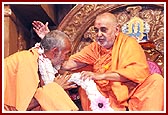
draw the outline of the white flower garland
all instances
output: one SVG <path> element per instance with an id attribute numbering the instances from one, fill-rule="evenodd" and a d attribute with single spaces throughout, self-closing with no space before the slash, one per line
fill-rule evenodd
<path id="1" fill-rule="evenodd" d="M 39 70 L 42 78 L 45 84 L 46 84 L 50 83 L 54 81 L 55 75 L 57 72 L 58 71 L 54 68 L 53 67 L 51 61 L 47 58 L 42 57 L 44 56 L 39 56 L 38 62 L 39 64 Z"/>
<path id="2" fill-rule="evenodd" d="M 79 73 L 73 73 L 70 79 L 69 78 L 69 82 L 74 82 L 80 86 L 84 89 L 85 89 L 87 96 L 88 94 L 89 101 L 90 99 L 91 104 L 90 106 L 93 111 L 115 111 L 110 107 L 109 98 L 105 98 L 98 90 L 96 86 L 96 83 L 88 78 L 85 80 L 80 79 L 81 74 Z M 54 81 L 55 75 L 55 74 L 59 72 L 53 67 L 51 62 L 48 58 L 44 57 L 44 49 L 40 48 L 40 43 L 36 43 L 35 46 L 35 48 L 38 48 L 39 58 L 38 57 L 39 69 L 40 73 L 43 80 L 45 84 L 47 84 Z"/>
<path id="3" fill-rule="evenodd" d="M 43 80 L 45 85 L 54 81 L 55 75 L 55 74 L 59 72 L 53 67 L 51 62 L 50 59 L 47 58 L 44 54 L 44 48 L 43 50 L 40 46 L 40 43 L 36 43 L 35 46 L 35 48 L 38 48 L 39 57 L 38 58 L 38 64 L 40 65 L 38 65 L 41 76 L 41 77 Z"/>
<path id="4" fill-rule="evenodd" d="M 98 90 L 96 86 L 96 82 L 95 84 L 94 80 L 91 80 L 88 78 L 85 80 L 80 79 L 81 74 L 79 73 L 73 73 L 70 79 L 69 78 L 69 82 L 74 82 L 80 86 L 84 89 L 85 89 L 86 93 L 87 94 L 89 99 L 91 103 L 91 105 L 90 106 L 93 111 L 115 111 L 110 107 L 109 98 L 105 98 Z"/>

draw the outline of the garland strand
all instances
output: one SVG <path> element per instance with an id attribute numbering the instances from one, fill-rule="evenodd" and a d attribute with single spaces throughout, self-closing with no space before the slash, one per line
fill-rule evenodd
<path id="1" fill-rule="evenodd" d="M 88 78 L 85 80 L 80 79 L 81 74 L 79 73 L 73 73 L 70 79 L 69 78 L 69 82 L 73 82 L 80 86 L 85 90 L 87 95 L 88 95 L 89 101 L 90 99 L 91 104 L 90 106 L 93 111 L 115 111 L 110 107 L 109 98 L 105 98 L 98 90 L 95 82 L 93 81 L 95 80 L 91 80 Z"/>
<path id="2" fill-rule="evenodd" d="M 38 55 L 39 53 L 38 61 L 38 65 L 41 76 L 41 77 L 43 80 L 45 85 L 54 81 L 55 75 L 55 74 L 59 72 L 53 67 L 51 62 L 50 59 L 47 58 L 44 53 L 44 49 L 40 47 L 40 43 L 36 43 L 34 48 L 38 48 Z"/>

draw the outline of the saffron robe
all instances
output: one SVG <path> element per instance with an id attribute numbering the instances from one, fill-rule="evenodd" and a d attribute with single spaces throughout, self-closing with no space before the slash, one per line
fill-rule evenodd
<path id="1" fill-rule="evenodd" d="M 61 86 L 59 86 L 56 82 L 50 83 L 42 87 L 38 87 L 40 80 L 39 81 L 38 68 L 38 58 L 39 54 L 37 53 L 37 49 L 29 49 L 31 50 L 18 52 L 5 58 L 4 61 L 4 105 L 7 105 L 15 108 L 19 111 L 26 111 L 33 97 L 37 98 L 36 99 L 39 103 L 42 108 L 42 110 L 51 110 L 53 111 L 58 110 L 67 111 L 74 110 L 78 110 L 77 106 L 76 106 Z"/>
<path id="2" fill-rule="evenodd" d="M 111 51 L 107 51 L 107 50 L 101 47 L 95 42 L 94 42 L 89 45 L 85 47 L 79 52 L 71 56 L 70 59 L 71 59 L 77 62 L 81 62 L 86 63 L 90 65 L 93 65 L 93 72 L 99 73 L 112 72 L 117 73 L 122 76 L 128 79 L 129 79 L 129 81 L 121 83 L 122 82 L 113 82 L 109 80 L 95 80 L 96 83 L 99 91 L 106 97 L 110 99 L 110 103 L 111 107 L 115 110 L 126 110 L 124 106 L 131 107 L 128 109 L 133 110 L 149 110 L 149 107 L 147 108 L 143 107 L 136 109 L 133 107 L 128 105 L 128 100 L 132 95 L 136 93 L 135 90 L 140 85 L 142 85 L 143 81 L 149 77 L 150 77 L 150 74 L 145 54 L 142 48 L 135 39 L 122 33 L 120 33 L 116 39 Z M 158 107 L 156 104 L 154 105 L 150 103 L 151 100 L 147 102 L 150 106 L 156 106 L 152 109 L 158 110 L 162 110 L 163 108 L 163 77 L 158 74 L 153 76 L 157 76 L 157 78 L 161 79 L 159 84 L 161 84 L 157 89 L 162 91 L 157 96 L 159 100 L 160 97 L 160 101 L 158 101 Z M 87 98 L 87 96 L 85 92 L 81 89 L 78 91 L 82 93 L 83 94 L 80 94 L 83 107 L 84 110 L 90 110 L 89 105 L 90 101 Z M 136 103 L 138 102 L 142 102 L 143 96 L 146 97 L 150 97 L 155 96 L 156 98 L 157 90 L 156 90 L 150 95 L 145 95 L 137 97 Z M 150 86 L 154 88 L 153 89 L 157 87 L 155 84 L 154 86 Z M 146 88 L 144 85 L 146 91 L 150 87 Z M 144 104 L 141 103 L 141 105 L 146 105 L 144 101 Z M 134 103 L 133 99 L 130 103 Z M 142 93 L 140 94 L 144 94 L 146 93 Z M 148 81 L 150 80 L 145 80 Z"/>

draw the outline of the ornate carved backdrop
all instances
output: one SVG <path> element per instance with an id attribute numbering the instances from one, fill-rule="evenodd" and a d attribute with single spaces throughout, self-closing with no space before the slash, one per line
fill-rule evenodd
<path id="1" fill-rule="evenodd" d="M 149 24 L 150 28 L 150 30 L 148 34 L 149 40 L 149 42 L 141 44 L 144 49 L 145 53 L 146 53 L 147 59 L 155 62 L 159 65 L 163 74 L 164 68 L 164 17 L 164 4 L 78 4 L 68 13 L 59 25 L 58 28 L 59 29 L 65 32 L 70 37 L 70 41 L 73 43 L 72 52 L 73 53 L 77 52 L 94 40 L 95 36 L 95 34 L 93 30 L 93 24 L 97 15 L 101 13 L 108 12 L 115 14 L 121 27 L 133 17 L 135 16 L 140 18 L 142 19 Z"/>

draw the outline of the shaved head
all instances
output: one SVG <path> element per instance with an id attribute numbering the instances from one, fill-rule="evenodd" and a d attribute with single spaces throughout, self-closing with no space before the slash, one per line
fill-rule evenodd
<path id="1" fill-rule="evenodd" d="M 116 38 L 117 35 L 118 37 L 119 32 L 119 28 L 117 23 L 117 19 L 114 14 L 110 13 L 106 12 L 108 13 L 104 13 L 97 16 L 94 24 L 94 28 L 96 35 L 96 40 L 99 45 L 107 49 L 113 48 L 112 47 Z"/>
<path id="2" fill-rule="evenodd" d="M 117 19 L 114 14 L 106 12 L 106 13 L 101 14 L 96 17 L 96 19 L 95 23 L 98 21 L 105 22 L 111 25 L 117 25 Z"/>

